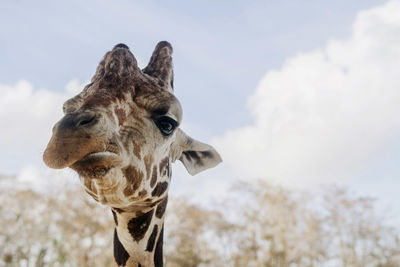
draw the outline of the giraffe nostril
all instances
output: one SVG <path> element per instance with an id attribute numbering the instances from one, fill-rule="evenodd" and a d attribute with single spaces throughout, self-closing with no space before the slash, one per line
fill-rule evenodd
<path id="1" fill-rule="evenodd" d="M 78 123 L 77 126 L 83 126 L 89 124 L 94 121 L 96 116 L 94 115 L 89 116 L 91 117 L 86 117 L 81 119 Z"/>

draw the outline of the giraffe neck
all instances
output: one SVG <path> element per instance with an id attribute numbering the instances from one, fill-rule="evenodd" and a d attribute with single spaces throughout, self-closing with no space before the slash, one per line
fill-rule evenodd
<path id="1" fill-rule="evenodd" d="M 118 209 L 112 209 L 113 214 L 116 226 L 114 232 L 114 259 L 117 266 L 135 267 L 154 266 L 156 267 L 163 266 L 163 242 L 164 214 L 168 198 L 166 197 L 155 206 L 131 212 Z"/>

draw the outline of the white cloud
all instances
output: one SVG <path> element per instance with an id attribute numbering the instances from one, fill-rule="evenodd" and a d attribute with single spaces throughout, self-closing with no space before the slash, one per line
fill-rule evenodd
<path id="1" fill-rule="evenodd" d="M 301 53 L 286 61 L 281 69 L 267 72 L 247 102 L 254 118 L 254 123 L 246 127 L 228 131 L 225 135 L 215 139 L 214 143 L 221 152 L 225 162 L 232 167 L 233 171 L 244 177 L 264 178 L 285 183 L 310 183 L 348 179 L 369 163 L 379 153 L 390 148 L 400 134 L 400 15 L 400 1 L 391 1 L 379 7 L 359 12 L 353 25 L 351 37 L 346 40 L 331 40 L 324 48 L 306 53 Z"/>
<path id="2" fill-rule="evenodd" d="M 14 174 L 29 164 L 42 164 L 42 154 L 51 135 L 51 130 L 55 122 L 59 120 L 62 116 L 62 105 L 64 101 L 73 96 L 78 92 L 82 90 L 83 86 L 78 81 L 74 80 L 67 84 L 64 92 L 57 92 L 44 89 L 34 89 L 32 85 L 26 81 L 19 81 L 14 86 L 4 85 L 0 85 L 0 123 L 1 127 L 0 136 L 0 146 L 3 153 L 0 154 L 0 173 L 5 173 Z"/>

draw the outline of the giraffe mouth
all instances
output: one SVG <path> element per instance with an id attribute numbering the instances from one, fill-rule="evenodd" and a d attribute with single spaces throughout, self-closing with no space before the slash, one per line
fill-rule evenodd
<path id="1" fill-rule="evenodd" d="M 71 165 L 70 168 L 78 172 L 78 174 L 84 177 L 95 178 L 101 178 L 107 174 L 109 170 L 119 165 L 121 162 L 120 156 L 117 153 L 109 151 L 103 151 L 97 152 L 90 153 L 85 156 Z"/>

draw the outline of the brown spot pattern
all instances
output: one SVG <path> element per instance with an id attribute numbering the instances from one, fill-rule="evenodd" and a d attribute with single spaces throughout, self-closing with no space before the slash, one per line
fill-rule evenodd
<path id="1" fill-rule="evenodd" d="M 114 110 L 119 122 L 120 127 L 123 123 L 124 123 L 126 119 L 126 115 L 124 110 L 121 108 L 115 108 Z"/>
<path id="2" fill-rule="evenodd" d="M 143 189 L 143 190 L 139 192 L 138 196 L 141 198 L 145 196 L 147 193 L 146 189 Z"/>
<path id="3" fill-rule="evenodd" d="M 164 266 L 163 265 L 163 238 L 164 226 L 163 224 L 160 235 L 157 242 L 154 255 L 154 265 L 158 267 Z"/>
<path id="4" fill-rule="evenodd" d="M 156 214 L 156 217 L 161 219 L 165 212 L 168 201 L 168 197 L 165 197 L 163 201 L 162 199 L 162 202 L 160 202 L 156 209 L 155 216 Z"/>
<path id="5" fill-rule="evenodd" d="M 154 210 L 152 208 L 152 210 L 148 212 L 137 217 L 131 219 L 128 223 L 128 230 L 131 235 L 136 242 L 140 241 L 144 236 L 148 229 L 150 225 Z"/>
<path id="6" fill-rule="evenodd" d="M 152 196 L 160 196 L 167 190 L 168 186 L 168 182 L 159 182 L 153 190 L 152 192 Z"/>
<path id="7" fill-rule="evenodd" d="M 127 182 L 127 186 L 124 190 L 124 194 L 125 196 L 129 196 L 133 194 L 139 187 L 142 181 L 143 177 L 143 173 L 132 165 L 131 165 L 121 170 L 126 178 Z"/>
<path id="8" fill-rule="evenodd" d="M 144 161 L 146 170 L 146 178 L 147 180 L 150 179 L 150 173 L 152 162 L 153 162 L 153 158 L 151 154 L 149 154 L 144 157 Z"/>
<path id="9" fill-rule="evenodd" d="M 129 198 L 130 201 L 137 201 L 138 199 L 142 199 L 147 195 L 147 191 L 148 190 L 145 189 L 141 190 L 138 194 L 138 196 L 134 196 Z"/>
<path id="10" fill-rule="evenodd" d="M 118 237 L 118 235 L 116 230 L 115 228 L 114 235 L 114 258 L 118 266 L 125 266 L 126 263 L 129 258 L 129 254 L 128 253 L 123 246 L 120 241 Z"/>
<path id="11" fill-rule="evenodd" d="M 133 142 L 133 152 L 136 157 L 140 160 L 141 160 L 141 156 L 140 151 L 141 153 L 140 147 L 137 143 L 133 141 L 132 144 Z"/>
<path id="12" fill-rule="evenodd" d="M 161 161 L 159 165 L 160 175 L 165 176 L 165 175 L 169 175 L 169 158 L 167 157 L 165 158 Z"/>
<path id="13" fill-rule="evenodd" d="M 156 164 L 153 168 L 151 181 L 150 182 L 150 186 L 153 188 L 157 180 L 158 172 L 157 173 L 157 168 Z"/>
<path id="14" fill-rule="evenodd" d="M 131 186 L 129 184 L 124 190 L 123 192 L 125 196 L 130 196 L 134 194 L 134 191 L 133 191 Z"/>
<path id="15" fill-rule="evenodd" d="M 157 236 L 158 230 L 158 226 L 156 225 L 154 225 L 153 230 L 150 236 L 146 247 L 146 251 L 152 252 L 154 248 L 155 242 Z"/>

